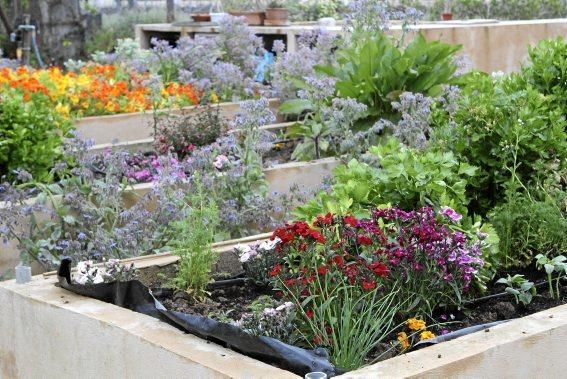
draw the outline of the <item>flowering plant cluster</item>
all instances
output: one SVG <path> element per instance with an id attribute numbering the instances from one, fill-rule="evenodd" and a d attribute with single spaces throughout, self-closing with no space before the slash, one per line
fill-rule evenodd
<path id="1" fill-rule="evenodd" d="M 284 262 L 274 265 L 270 273 L 278 287 L 285 289 L 287 295 L 305 301 L 308 318 L 310 313 L 309 297 L 318 292 L 321 285 L 332 286 L 339 278 L 359 287 L 362 292 L 378 290 L 388 293 L 395 293 L 399 304 L 405 304 L 404 312 L 431 314 L 437 306 L 460 305 L 462 294 L 469 289 L 475 274 L 483 265 L 481 257 L 481 240 L 473 241 L 456 228 L 460 215 L 446 207 L 437 214 L 430 206 L 417 210 L 408 212 L 395 208 L 375 209 L 370 219 L 359 220 L 352 216 L 336 217 L 330 214 L 318 217 L 312 227 L 305 222 L 297 222 L 275 230 L 273 236 L 282 240 L 276 247 Z"/>
<path id="2" fill-rule="evenodd" d="M 250 306 L 250 312 L 243 313 L 239 320 L 233 322 L 233 324 L 241 328 L 245 331 L 253 335 L 272 337 L 287 343 L 293 343 L 295 338 L 295 327 L 294 323 L 295 315 L 295 305 L 291 302 L 285 302 L 281 303 L 269 298 L 265 299 L 261 297 L 256 303 Z"/>
<path id="3" fill-rule="evenodd" d="M 405 330 L 397 333 L 397 338 L 396 345 L 402 353 L 411 347 L 418 341 L 423 341 L 435 338 L 437 336 L 430 330 L 428 330 L 426 323 L 424 320 L 416 318 L 407 319 L 403 325 Z"/>
<path id="4" fill-rule="evenodd" d="M 264 241 L 258 244 L 252 245 L 237 245 L 235 248 L 235 252 L 239 255 L 239 259 L 242 264 L 247 277 L 253 280 L 256 285 L 266 286 L 271 282 L 268 274 L 274 265 L 280 260 L 279 256 L 275 253 L 275 247 L 280 242 L 278 238 L 274 238 L 276 239 Z"/>
<path id="5" fill-rule="evenodd" d="M 79 116 L 99 115 L 141 111 L 157 107 L 182 106 L 195 104 L 199 102 L 199 94 L 191 85 L 168 82 L 160 83 L 160 89 L 156 94 L 148 84 L 149 74 L 141 74 L 117 65 L 105 65 L 90 63 L 81 67 L 78 72 L 64 72 L 56 67 L 45 69 L 35 69 L 20 67 L 16 69 L 4 68 L 0 70 L 0 93 L 13 88 L 22 94 L 24 101 L 33 101 L 32 94 L 42 94 L 50 100 L 58 112 L 66 116 L 72 115 Z"/>
<path id="6" fill-rule="evenodd" d="M 107 283 L 118 281 L 127 281 L 135 279 L 137 276 L 137 270 L 133 263 L 129 265 L 121 265 L 119 259 L 109 259 L 108 261 L 104 261 L 102 265 L 95 265 L 92 260 L 78 262 L 76 267 L 77 273 L 73 278 L 73 281 L 78 284 L 86 285 L 90 284 Z"/>

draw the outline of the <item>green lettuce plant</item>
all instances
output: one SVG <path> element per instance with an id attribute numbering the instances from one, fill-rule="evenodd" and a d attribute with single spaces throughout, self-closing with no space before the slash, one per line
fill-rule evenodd
<path id="1" fill-rule="evenodd" d="M 329 212 L 341 215 L 350 213 L 360 216 L 368 216 L 368 207 L 384 204 L 390 204 L 409 210 L 432 204 L 449 206 L 459 212 L 466 213 L 467 202 L 466 187 L 470 179 L 474 177 L 476 170 L 473 166 L 458 161 L 452 152 L 422 151 L 406 147 L 392 137 L 385 144 L 371 148 L 370 153 L 377 163 L 371 165 L 353 159 L 346 165 L 337 167 L 333 173 L 333 183 L 330 190 L 321 192 L 313 199 L 296 210 L 296 216 L 309 221 L 318 215 Z"/>

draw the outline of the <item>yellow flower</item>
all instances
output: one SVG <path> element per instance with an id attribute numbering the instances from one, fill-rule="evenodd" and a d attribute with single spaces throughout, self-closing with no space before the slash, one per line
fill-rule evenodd
<path id="1" fill-rule="evenodd" d="M 436 337 L 435 334 L 430 331 L 422 331 L 420 335 L 420 340 L 424 340 L 431 339 Z"/>
<path id="2" fill-rule="evenodd" d="M 219 101 L 219 100 L 218 96 L 214 93 L 213 92 L 210 96 L 211 102 L 214 103 L 218 103 Z"/>
<path id="3" fill-rule="evenodd" d="M 56 111 L 60 114 L 67 117 L 68 115 L 69 117 L 70 109 L 69 105 L 64 105 L 60 103 L 58 103 L 55 108 Z"/>
<path id="4" fill-rule="evenodd" d="M 401 332 L 397 334 L 397 339 L 400 344 L 402 348 L 402 350 L 406 350 L 410 346 L 407 334 L 405 332 Z"/>
<path id="5" fill-rule="evenodd" d="M 423 330 L 426 328 L 426 324 L 425 321 L 419 319 L 413 318 L 406 320 L 406 324 L 409 329 L 414 331 Z"/>

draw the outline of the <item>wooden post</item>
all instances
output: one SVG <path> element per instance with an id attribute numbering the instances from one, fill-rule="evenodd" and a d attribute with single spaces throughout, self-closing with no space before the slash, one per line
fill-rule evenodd
<path id="1" fill-rule="evenodd" d="M 168 23 L 172 23 L 175 19 L 175 13 L 174 4 L 174 0 L 166 0 L 166 7 L 167 11 L 166 16 L 166 22 Z"/>
<path id="2" fill-rule="evenodd" d="M 30 29 L 24 28 L 22 31 L 22 61 L 25 66 L 30 65 L 31 47 L 32 37 L 32 33 Z M 29 26 L 31 21 L 31 16 L 28 14 L 23 14 L 23 26 Z"/>

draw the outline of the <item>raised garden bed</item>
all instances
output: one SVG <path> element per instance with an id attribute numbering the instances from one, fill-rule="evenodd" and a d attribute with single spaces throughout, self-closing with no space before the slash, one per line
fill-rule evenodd
<path id="1" fill-rule="evenodd" d="M 166 112 L 162 110 L 155 115 L 152 111 L 145 112 L 89 117 L 82 118 L 75 121 L 76 129 L 80 137 L 84 139 L 92 139 L 98 145 L 119 142 L 137 141 L 152 138 L 154 117 L 161 117 L 158 115 Z M 227 118 L 232 118 L 239 110 L 239 102 L 230 102 L 228 103 L 218 103 L 221 115 Z M 199 107 L 195 106 L 170 111 L 173 114 L 180 114 L 186 112 L 193 112 Z M 274 110 L 276 115 L 279 102 L 277 99 L 270 99 L 270 108 Z"/>
<path id="2" fill-rule="evenodd" d="M 18 285 L 11 281 L 0 284 L 0 300 L 12 312 L 2 312 L 0 316 L 0 331 L 4 337 L 0 342 L 1 372 L 6 376 L 35 376 L 40 368 L 28 364 L 31 351 L 25 347 L 32 335 L 36 347 L 50 355 L 40 370 L 59 368 L 60 375 L 69 376 L 79 368 L 86 372 L 96 372 L 100 375 L 110 375 L 118 371 L 148 375 L 166 375 L 182 369 L 200 377 L 264 377 L 268 374 L 277 378 L 299 377 L 286 371 L 270 366 L 217 345 L 184 333 L 151 317 L 96 300 L 77 295 L 54 286 L 55 275 L 37 276 L 27 285 Z M 567 366 L 562 357 L 562 342 L 567 335 L 567 305 L 562 305 L 452 340 L 405 354 L 338 376 L 346 378 L 387 377 L 432 377 L 505 375 L 558 377 Z M 175 261 L 175 257 L 166 254 L 156 257 L 132 259 L 139 268 L 158 267 L 162 270 Z M 140 357 L 153 355 L 152 365 L 146 365 Z M 135 355 L 137 364 L 130 368 L 129 357 Z M 541 365 L 538 357 L 550 363 Z M 76 339 L 76 332 L 83 337 Z"/>

